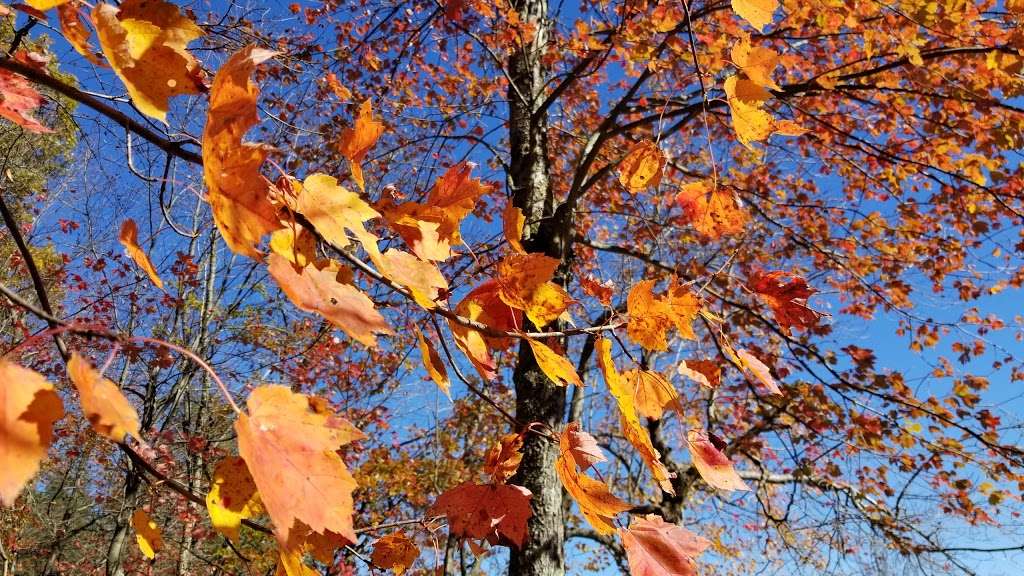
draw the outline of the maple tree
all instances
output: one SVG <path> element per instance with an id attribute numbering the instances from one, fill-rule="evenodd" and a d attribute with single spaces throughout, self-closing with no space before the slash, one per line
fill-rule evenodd
<path id="1" fill-rule="evenodd" d="M 1024 551 L 1016 531 L 1024 461 L 1007 387 L 1024 379 L 1024 365 L 1005 341 L 1021 341 L 1020 321 L 988 310 L 1024 279 L 1024 178 L 1019 161 L 1024 55 L 1021 2 L 804 3 L 772 0 L 592 0 L 573 5 L 542 0 L 448 0 L 444 2 L 300 2 L 249 12 L 239 6 L 154 0 L 30 0 L 1 8 L 8 48 L 0 63 L 4 137 L 49 140 L 81 172 L 65 179 L 21 167 L 1 173 L 7 274 L 0 286 L 7 315 L 0 372 L 0 496 L 4 569 L 16 573 L 206 573 L 342 574 L 364 569 L 411 573 L 507 570 L 512 575 L 559 576 L 569 567 L 601 571 L 609 560 L 635 576 L 743 573 L 770 566 L 842 571 L 880 550 L 929 570 L 972 572 L 973 554 Z M 64 186 L 68 201 L 44 211 L 46 186 Z M 570 544 L 588 553 L 572 567 Z"/>

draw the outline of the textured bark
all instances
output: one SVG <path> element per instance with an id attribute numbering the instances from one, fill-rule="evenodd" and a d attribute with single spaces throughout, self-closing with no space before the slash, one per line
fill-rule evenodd
<path id="1" fill-rule="evenodd" d="M 543 98 L 544 70 L 539 58 L 547 41 L 547 0 L 520 0 L 513 3 L 522 20 L 537 25 L 537 34 L 533 41 L 513 53 L 509 60 L 509 137 L 511 150 L 510 177 L 513 204 L 523 211 L 528 224 L 524 232 L 524 245 L 532 252 L 541 252 L 562 259 L 566 238 L 551 226 L 554 204 L 550 183 L 546 113 L 537 113 Z M 555 461 L 558 455 L 557 446 L 537 435 L 527 435 L 523 449 L 524 455 L 514 482 L 532 491 L 533 516 L 529 524 L 529 539 L 522 549 L 512 551 L 509 570 L 510 576 L 561 576 L 564 572 L 564 545 L 565 535 L 562 488 L 555 472 Z M 563 419 L 566 401 L 566 389 L 554 385 L 539 369 L 529 346 L 524 343 L 520 348 L 513 379 L 516 391 L 516 417 L 523 423 L 539 422 L 557 430 Z M 565 260 L 558 275 L 565 281 Z"/>

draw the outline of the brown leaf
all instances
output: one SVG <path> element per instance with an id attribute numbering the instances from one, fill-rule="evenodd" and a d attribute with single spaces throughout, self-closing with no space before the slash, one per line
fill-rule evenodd
<path id="1" fill-rule="evenodd" d="M 418 557 L 420 552 L 414 542 L 402 532 L 396 532 L 381 538 L 374 543 L 371 558 L 373 564 L 382 569 L 392 569 L 396 575 L 400 575 L 413 564 Z"/>

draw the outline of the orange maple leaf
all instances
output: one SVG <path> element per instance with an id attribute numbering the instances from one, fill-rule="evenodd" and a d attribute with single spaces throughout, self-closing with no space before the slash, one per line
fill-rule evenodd
<path id="1" fill-rule="evenodd" d="M 0 358 L 0 506 L 12 506 L 23 487 L 37 472 L 53 440 L 52 425 L 64 415 L 63 404 L 52 385 L 41 374 Z"/>
<path id="2" fill-rule="evenodd" d="M 130 434 L 137 439 L 141 439 L 139 419 L 137 412 L 117 386 L 111 381 L 105 378 L 86 360 L 74 352 L 67 365 L 68 376 L 78 391 L 82 410 L 96 432 L 115 442 L 122 442 L 126 434 Z"/>
<path id="3" fill-rule="evenodd" d="M 287 544 L 292 530 L 299 521 L 315 533 L 335 532 L 351 542 L 357 541 L 352 524 L 352 492 L 357 485 L 336 451 L 340 446 L 366 437 L 347 421 L 326 411 L 312 398 L 293 392 L 284 386 L 268 385 L 254 389 L 247 400 L 248 414 L 240 414 L 234 427 L 238 437 L 239 453 L 246 463 L 258 490 L 264 506 L 274 524 L 275 534 L 282 546 Z"/>
<path id="4" fill-rule="evenodd" d="M 629 192 L 636 193 L 642 191 L 649 186 L 656 187 L 660 180 L 662 173 L 662 168 L 665 160 L 662 152 L 656 144 L 648 140 L 641 140 L 631 146 L 626 155 L 619 164 L 619 181 Z"/>
<path id="5" fill-rule="evenodd" d="M 652 514 L 632 521 L 628 529 L 618 529 L 626 552 L 631 576 L 697 576 L 695 558 L 711 545 L 710 541 L 674 524 L 667 523 L 660 516 Z"/>
<path id="6" fill-rule="evenodd" d="M 127 253 L 132 260 L 146 273 L 149 278 L 158 288 L 163 289 L 163 283 L 151 261 L 148 256 L 138 243 L 138 229 L 134 220 L 129 218 L 124 221 L 119 232 L 119 242 L 124 246 Z"/>
<path id="7" fill-rule="evenodd" d="M 559 260 L 542 254 L 534 253 L 529 254 L 511 253 L 497 264 L 497 280 L 500 286 L 499 297 L 508 305 L 524 311 L 529 319 L 540 329 L 559 317 L 568 307 L 572 300 L 568 293 L 560 286 L 550 281 L 559 265 Z"/>
<path id="8" fill-rule="evenodd" d="M 612 494 L 606 484 L 590 477 L 578 469 L 577 461 L 574 455 L 574 449 L 578 439 L 569 438 L 568 428 L 560 434 L 560 453 L 556 463 L 556 472 L 562 484 L 576 502 L 582 514 L 599 534 L 609 534 L 615 532 L 614 517 L 620 513 L 630 509 L 631 505 Z"/>
<path id="9" fill-rule="evenodd" d="M 342 130 L 337 146 L 339 151 L 349 162 L 353 179 L 361 190 L 365 191 L 365 184 L 361 164 L 366 155 L 384 132 L 384 124 L 373 118 L 372 102 L 366 100 L 361 103 L 353 126 Z"/>
<path id="10" fill-rule="evenodd" d="M 374 565 L 382 569 L 392 569 L 397 576 L 399 576 L 414 563 L 420 553 L 419 549 L 411 539 L 402 532 L 396 532 L 381 538 L 374 542 L 371 560 Z"/>

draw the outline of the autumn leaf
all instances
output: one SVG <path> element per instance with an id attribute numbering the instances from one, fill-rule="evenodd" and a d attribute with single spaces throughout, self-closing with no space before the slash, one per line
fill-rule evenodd
<path id="1" fill-rule="evenodd" d="M 63 403 L 52 385 L 41 374 L 0 358 L 0 506 L 13 506 L 18 495 L 26 483 L 35 476 L 53 440 L 53 424 L 64 416 Z"/>
<path id="2" fill-rule="evenodd" d="M 308 265 L 315 265 L 319 262 L 316 253 L 316 239 L 312 234 L 298 225 L 293 225 L 272 232 L 269 244 L 270 251 L 286 259 L 300 270 Z"/>
<path id="3" fill-rule="evenodd" d="M 443 176 L 437 180 L 425 203 L 405 202 L 397 205 L 390 201 L 381 202 L 378 207 L 391 229 L 398 233 L 417 256 L 425 260 L 444 261 L 452 255 L 452 248 L 462 244 L 461 222 L 474 208 L 479 198 L 491 189 L 470 175 L 475 166 L 472 162 L 461 162 L 449 168 Z"/>
<path id="4" fill-rule="evenodd" d="M 213 81 L 202 146 L 204 177 L 215 222 L 229 248 L 235 252 L 254 258 L 262 256 L 256 247 L 264 235 L 282 227 L 276 209 L 269 199 L 270 183 L 259 171 L 269 151 L 267 146 L 241 141 L 246 132 L 258 122 L 257 109 L 258 87 L 249 79 L 257 66 L 276 53 L 250 46 L 233 54 L 217 73 Z"/>
<path id="5" fill-rule="evenodd" d="M 779 54 L 771 49 L 751 45 L 749 37 L 745 36 L 731 49 L 731 56 L 734 64 L 741 69 L 748 79 L 758 86 L 775 90 L 781 90 L 780 86 L 770 77 L 779 62 Z"/>
<path id="6" fill-rule="evenodd" d="M 373 301 L 353 285 L 338 282 L 336 272 L 328 268 L 321 270 L 310 264 L 297 272 L 289 261 L 275 253 L 268 258 L 268 271 L 288 298 L 299 309 L 321 315 L 354 339 L 369 347 L 376 347 L 376 334 L 393 334 L 384 317 L 375 309 Z"/>
<path id="7" fill-rule="evenodd" d="M 4 94 L 0 102 L 0 117 L 6 118 L 30 132 L 39 133 L 48 133 L 53 131 L 32 115 L 44 101 L 44 97 L 36 90 L 26 78 L 5 69 L 0 69 L 0 93 Z M 28 63 L 28 54 L 20 50 L 15 56 L 16 60 L 23 63 Z"/>
<path id="8" fill-rule="evenodd" d="M 681 187 L 676 197 L 676 202 L 683 209 L 684 219 L 709 240 L 716 240 L 729 235 L 735 235 L 744 232 L 749 219 L 747 212 L 739 207 L 731 193 L 721 188 L 714 188 L 704 181 L 687 184 Z"/>
<path id="9" fill-rule="evenodd" d="M 365 437 L 345 420 L 320 408 L 310 397 L 290 391 L 286 386 L 266 385 L 253 390 L 247 402 L 248 414 L 240 414 L 235 424 L 240 455 L 245 460 L 264 506 L 274 524 L 275 534 L 282 545 L 287 543 L 296 521 L 300 521 L 316 533 L 331 531 L 354 543 L 356 539 L 352 524 L 352 492 L 357 486 L 336 450 L 343 445 Z"/>
<path id="10" fill-rule="evenodd" d="M 45 11 L 65 4 L 69 2 L 69 0 L 25 0 L 25 3 L 32 8 L 39 11 Z"/>
<path id="11" fill-rule="evenodd" d="M 397 284 L 408 289 L 415 302 L 428 311 L 437 307 L 437 301 L 447 294 L 448 288 L 448 283 L 435 264 L 429 261 L 421 260 L 412 254 L 401 250 L 391 249 L 382 255 L 381 264 L 381 272 L 388 278 Z"/>
<path id="12" fill-rule="evenodd" d="M 768 138 L 772 132 L 773 126 L 773 117 L 760 106 L 769 95 L 763 88 L 748 80 L 743 80 L 736 76 L 731 76 L 725 80 L 724 88 L 731 114 L 733 127 L 739 142 L 749 149 L 754 149 L 749 145 L 754 142 L 759 142 Z"/>
<path id="13" fill-rule="evenodd" d="M 93 24 L 97 31 L 102 52 L 117 75 L 124 83 L 133 102 L 140 112 L 165 123 L 171 96 L 198 94 L 201 90 L 199 63 L 185 47 L 204 33 L 194 22 L 181 14 L 176 6 L 162 0 L 127 0 L 118 6 L 99 2 L 92 12 Z"/>
<path id="14" fill-rule="evenodd" d="M 749 488 L 736 472 L 729 458 L 718 449 L 711 441 L 707 433 L 696 430 L 689 430 L 687 434 L 687 444 L 693 464 L 705 482 L 714 487 L 725 490 L 749 490 Z"/>
<path id="15" fill-rule="evenodd" d="M 106 63 L 93 48 L 90 43 L 91 33 L 86 27 L 82 15 L 82 6 L 78 0 L 71 2 L 63 2 L 58 7 L 58 15 L 61 32 L 70 45 L 80 54 L 86 57 L 89 61 L 98 66 L 107 67 Z"/>
<path id="16" fill-rule="evenodd" d="M 606 484 L 592 478 L 579 470 L 573 452 L 574 440 L 570 438 L 567 430 L 561 433 L 559 441 L 560 453 L 556 463 L 556 471 L 562 484 L 576 502 L 582 514 L 599 534 L 609 534 L 615 531 L 614 516 L 629 509 L 633 506 L 613 495 Z"/>
<path id="17" fill-rule="evenodd" d="M 783 393 L 772 376 L 769 368 L 755 356 L 746 350 L 741 349 L 736 351 L 735 356 L 738 364 L 747 372 L 752 375 L 768 389 L 770 393 L 778 395 Z"/>
<path id="18" fill-rule="evenodd" d="M 163 543 L 160 529 L 144 510 L 140 509 L 136 509 L 132 517 L 132 526 L 136 533 L 136 539 L 139 549 L 145 557 L 151 560 L 155 559 L 156 552 L 161 550 Z"/>
<path id="19" fill-rule="evenodd" d="M 816 326 L 822 314 L 807 307 L 807 298 L 816 292 L 809 287 L 803 278 L 795 277 L 781 271 L 766 272 L 756 271 L 748 277 L 747 288 L 761 296 L 769 305 L 780 328 L 784 333 L 789 334 L 792 326 L 806 331 Z"/>
<path id="20" fill-rule="evenodd" d="M 524 254 L 527 253 L 521 242 L 525 221 L 525 217 L 521 209 L 515 206 L 509 201 L 506 205 L 502 215 L 503 227 L 503 233 L 511 248 L 516 252 Z"/>
<path id="21" fill-rule="evenodd" d="M 303 562 L 303 548 L 290 548 L 280 547 L 278 553 L 278 559 L 275 571 L 275 576 L 319 576 L 319 572 L 312 569 Z"/>
<path id="22" fill-rule="evenodd" d="M 623 375 L 628 384 L 634 391 L 635 406 L 638 414 L 651 419 L 660 419 L 665 409 L 671 409 L 682 410 L 678 404 L 679 396 L 674 386 L 660 374 L 649 370 L 639 369 L 627 370 Z"/>
<path id="23" fill-rule="evenodd" d="M 565 432 L 570 454 L 581 472 L 584 472 L 596 463 L 607 461 L 607 458 L 603 453 L 594 437 L 585 431 L 581 430 L 578 422 L 570 422 L 567 426 Z"/>
<path id="24" fill-rule="evenodd" d="M 124 221 L 119 232 L 119 241 L 124 247 L 129 257 L 147 274 L 149 278 L 158 288 L 163 289 L 163 283 L 148 256 L 138 244 L 138 231 L 137 226 L 134 220 L 129 218 Z"/>
<path id="25" fill-rule="evenodd" d="M 657 351 L 668 350 L 668 331 L 674 327 L 682 338 L 691 339 L 695 338 L 691 323 L 699 311 L 700 303 L 696 296 L 683 284 L 679 283 L 673 279 L 664 295 L 657 296 L 652 292 L 657 280 L 646 280 L 633 285 L 627 297 L 627 311 L 629 315 L 629 321 L 627 325 L 627 335 L 630 339 L 648 350 Z"/>
<path id="26" fill-rule="evenodd" d="M 349 162 L 353 179 L 361 190 L 365 191 L 365 184 L 361 164 L 366 155 L 384 132 L 384 124 L 373 118 L 372 104 L 368 99 L 361 103 L 353 126 L 342 130 L 337 146 L 339 151 Z"/>
<path id="27" fill-rule="evenodd" d="M 711 388 L 715 388 L 719 385 L 721 377 L 721 368 L 716 362 L 707 360 L 691 360 L 682 361 L 676 370 L 679 374 L 697 382 L 702 385 Z"/>
<path id="28" fill-rule="evenodd" d="M 381 538 L 374 543 L 371 558 L 372 563 L 380 569 L 392 569 L 396 575 L 400 575 L 413 564 L 419 555 L 419 549 L 411 539 L 402 532 L 396 532 Z"/>
<path id="29" fill-rule="evenodd" d="M 710 546 L 711 542 L 677 525 L 668 523 L 660 516 L 652 514 L 632 521 L 628 529 L 618 529 L 627 557 L 631 576 L 697 576 L 695 558 Z"/>
<path id="30" fill-rule="evenodd" d="M 665 156 L 656 144 L 648 140 L 642 140 L 633 144 L 619 165 L 619 181 L 627 190 L 633 193 L 641 192 L 648 187 L 656 187 L 660 180 Z"/>
<path id="31" fill-rule="evenodd" d="M 777 0 L 732 0 L 732 7 L 735 12 L 752 26 L 760 32 L 768 25 L 772 22 L 774 13 L 779 6 Z"/>
<path id="32" fill-rule="evenodd" d="M 567 309 L 572 299 L 562 287 L 550 281 L 559 265 L 559 260 L 540 254 L 527 254 L 513 253 L 505 257 L 497 266 L 497 280 L 500 286 L 499 297 L 508 305 L 524 311 L 529 319 L 540 329 L 557 318 Z"/>
<path id="33" fill-rule="evenodd" d="M 378 268 L 385 268 L 377 242 L 378 238 L 366 229 L 365 222 L 380 217 L 379 213 L 357 195 L 340 185 L 335 177 L 319 173 L 308 176 L 303 182 L 302 189 L 296 202 L 296 208 L 316 229 L 323 238 L 337 248 L 345 248 L 351 243 L 345 231 L 350 231 Z"/>
<path id="34" fill-rule="evenodd" d="M 522 459 L 523 455 L 520 451 L 523 445 L 523 435 L 515 433 L 503 435 L 498 443 L 494 445 L 488 450 L 485 459 L 484 473 L 490 475 L 492 484 L 503 484 L 515 474 Z"/>
<path id="35" fill-rule="evenodd" d="M 595 340 L 595 350 L 597 354 L 597 361 L 608 388 L 615 400 L 621 416 L 621 426 L 625 437 L 633 446 L 650 471 L 654 480 L 665 493 L 674 494 L 674 489 L 671 482 L 673 475 L 661 461 L 661 454 L 654 448 L 648 430 L 640 422 L 635 403 L 635 391 L 618 371 L 611 356 L 611 342 L 603 337 Z"/>
<path id="36" fill-rule="evenodd" d="M 506 545 L 520 548 L 525 541 L 528 533 L 527 521 L 533 514 L 530 504 L 532 493 L 524 487 L 509 484 L 483 485 L 466 482 L 441 494 L 427 512 L 430 515 L 443 515 L 447 518 L 450 534 L 456 538 L 467 538 L 486 541 L 493 545 Z"/>
<path id="37" fill-rule="evenodd" d="M 82 410 L 96 432 L 101 435 L 115 442 L 123 442 L 126 434 L 130 434 L 137 439 L 141 439 L 138 415 L 135 409 L 115 384 L 102 376 L 91 364 L 77 353 L 73 353 L 67 365 L 69 378 L 78 391 Z"/>
<path id="38" fill-rule="evenodd" d="M 541 371 L 554 383 L 559 386 L 566 386 L 571 383 L 579 387 L 584 385 L 571 362 L 562 355 L 540 341 L 530 338 L 525 338 L 531 349 Z"/>
<path id="39" fill-rule="evenodd" d="M 471 291 L 456 305 L 455 312 L 462 317 L 484 324 L 494 329 L 506 332 L 521 329 L 521 313 L 503 302 L 499 296 L 499 284 L 493 279 L 485 282 Z M 512 342 L 510 338 L 498 338 L 487 336 L 477 330 L 465 326 L 453 320 L 448 321 L 457 345 L 470 360 L 483 379 L 490 380 L 496 376 L 496 364 L 490 351 L 507 348 Z"/>
<path id="40" fill-rule="evenodd" d="M 262 505 L 254 482 L 244 460 L 237 457 L 226 457 L 219 462 L 214 470 L 209 491 L 205 500 L 211 523 L 216 530 L 234 542 L 238 542 L 240 528 L 242 520 L 254 517 L 262 511 Z"/>
<path id="41" fill-rule="evenodd" d="M 451 399 L 450 382 L 446 368 L 440 356 L 436 350 L 424 337 L 421 331 L 415 330 L 417 336 L 419 349 L 424 368 L 430 377 L 439 388 Z"/>

